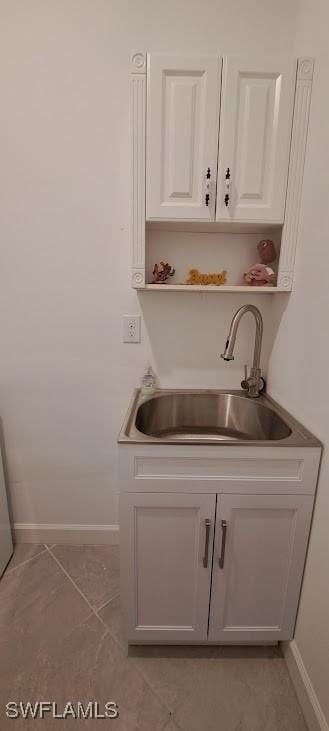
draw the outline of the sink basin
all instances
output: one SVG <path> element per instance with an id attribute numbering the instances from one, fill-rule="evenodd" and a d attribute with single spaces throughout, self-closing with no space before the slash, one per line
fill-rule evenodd
<path id="1" fill-rule="evenodd" d="M 159 390 L 151 397 L 143 397 L 137 389 L 118 439 L 119 443 L 144 443 L 199 444 L 229 444 L 293 446 L 319 446 L 318 440 L 288 413 L 265 394 L 256 399 L 250 399 L 243 391 L 199 390 Z"/>
<path id="2" fill-rule="evenodd" d="M 229 393 L 192 393 L 188 394 L 180 393 L 171 393 L 155 398 L 151 398 L 140 405 L 137 411 L 135 422 L 136 428 L 143 434 L 160 439 L 195 439 L 200 440 L 212 438 L 223 440 L 279 440 L 287 438 L 291 433 L 291 429 L 274 411 L 260 403 Z"/>

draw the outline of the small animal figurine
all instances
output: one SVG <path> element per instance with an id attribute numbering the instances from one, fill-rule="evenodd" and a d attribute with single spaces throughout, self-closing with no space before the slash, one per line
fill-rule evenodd
<path id="1" fill-rule="evenodd" d="M 226 283 L 226 279 L 227 273 L 225 270 L 221 272 L 215 273 L 206 274 L 201 273 L 196 269 L 190 269 L 186 283 L 186 284 L 193 285 L 222 285 Z"/>
<path id="2" fill-rule="evenodd" d="M 164 284 L 168 278 L 174 276 L 176 270 L 170 266 L 169 263 L 165 263 L 165 262 L 161 260 L 160 265 L 155 264 L 153 271 L 153 284 Z"/>
<path id="3" fill-rule="evenodd" d="M 260 241 L 257 247 L 260 259 L 260 262 L 252 266 L 244 275 L 244 281 L 250 286 L 274 286 L 275 282 L 275 275 L 274 270 L 267 265 L 276 260 L 276 250 L 273 241 L 269 239 L 265 239 Z"/>

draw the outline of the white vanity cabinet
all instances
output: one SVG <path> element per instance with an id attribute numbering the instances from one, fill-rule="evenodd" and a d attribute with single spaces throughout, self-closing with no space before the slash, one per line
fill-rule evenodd
<path id="1" fill-rule="evenodd" d="M 163 446 L 130 444 L 120 447 L 120 528 L 122 600 L 127 640 L 131 643 L 169 643 L 258 644 L 291 639 L 293 635 L 310 528 L 321 448 L 234 448 Z"/>

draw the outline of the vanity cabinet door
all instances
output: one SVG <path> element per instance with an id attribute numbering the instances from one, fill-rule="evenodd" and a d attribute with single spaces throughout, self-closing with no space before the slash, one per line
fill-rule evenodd
<path id="1" fill-rule="evenodd" d="M 122 597 L 127 641 L 182 642 L 207 641 L 207 635 L 216 495 L 160 493 L 125 493 L 120 496 L 121 572 Z"/>
<path id="2" fill-rule="evenodd" d="M 293 637 L 294 627 L 305 559 L 314 497 L 306 495 L 219 495 L 217 507 L 209 633 L 209 641 L 230 643 L 287 640 Z"/>
<path id="3" fill-rule="evenodd" d="M 214 218 L 215 207 L 218 139 L 218 126 L 220 91 L 220 59 L 216 56 L 182 56 L 150 54 L 148 58 L 147 83 L 147 144 L 146 167 L 146 219 L 183 219 L 210 220 Z M 206 205 L 205 196 L 208 191 L 210 205 Z M 206 188 L 207 179 L 210 187 Z"/>
<path id="4" fill-rule="evenodd" d="M 264 57 L 254 58 L 229 57 L 224 59 L 223 70 L 218 169 L 217 200 L 216 219 L 220 221 L 264 221 L 283 222 L 285 205 L 296 73 L 296 62 L 292 59 Z"/>

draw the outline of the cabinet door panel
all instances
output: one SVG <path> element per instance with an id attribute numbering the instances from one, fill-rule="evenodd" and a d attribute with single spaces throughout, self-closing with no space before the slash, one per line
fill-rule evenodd
<path id="1" fill-rule="evenodd" d="M 216 496 L 211 495 L 127 493 L 121 496 L 120 529 L 122 533 L 121 568 L 125 620 L 128 640 L 173 641 L 207 640 L 207 633 L 215 508 Z M 206 535 L 205 519 L 210 519 L 208 553 L 208 566 L 204 566 Z"/>
<path id="2" fill-rule="evenodd" d="M 218 504 L 216 526 L 209 636 L 209 640 L 229 642 L 291 639 L 293 633 L 306 550 L 313 503 L 312 496 L 276 495 L 220 495 Z M 221 569 L 219 559 L 222 552 L 223 536 L 223 521 L 227 523 L 224 563 Z"/>
<path id="3" fill-rule="evenodd" d="M 283 222 L 287 180 L 296 70 L 296 64 L 292 59 L 264 58 L 253 59 L 241 58 L 225 58 L 223 67 L 222 102 L 221 109 L 216 220 L 259 220 Z M 226 173 L 229 168 L 229 189 L 225 187 Z M 229 202 L 225 206 L 225 196 L 228 192 Z"/>
<path id="4" fill-rule="evenodd" d="M 219 60 L 217 56 L 198 57 L 150 55 L 148 59 L 147 147 L 147 218 L 196 219 L 209 219 L 214 216 L 216 187 L 217 149 L 218 143 L 218 118 L 220 89 Z M 206 173 L 209 166 L 211 172 L 210 185 L 210 206 L 205 205 L 206 183 Z"/>

